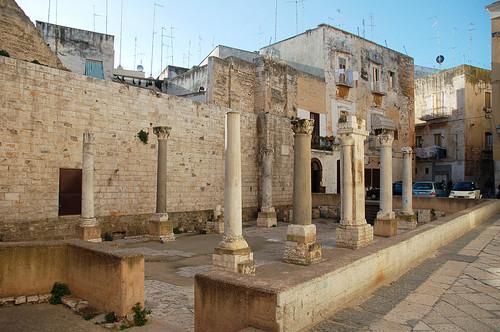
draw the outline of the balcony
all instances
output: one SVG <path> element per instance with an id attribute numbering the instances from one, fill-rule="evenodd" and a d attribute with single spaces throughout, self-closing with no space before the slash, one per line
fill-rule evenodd
<path id="1" fill-rule="evenodd" d="M 422 159 L 431 159 L 438 160 L 445 159 L 447 156 L 447 149 L 443 147 L 434 145 L 435 146 L 423 147 L 417 147 L 415 150 L 415 154 L 417 158 Z"/>
<path id="2" fill-rule="evenodd" d="M 381 95 L 385 95 L 387 90 L 385 85 L 384 82 L 380 81 L 374 81 L 376 82 L 371 82 L 371 89 L 373 94 Z"/>
<path id="3" fill-rule="evenodd" d="M 332 151 L 334 143 L 334 137 L 332 136 L 328 137 L 318 136 L 314 136 L 313 134 L 311 141 L 311 149 L 318 150 L 328 151 Z"/>
<path id="4" fill-rule="evenodd" d="M 443 106 L 444 107 L 439 107 L 433 108 L 424 112 L 424 113 L 419 119 L 423 121 L 424 121 L 445 120 L 451 116 L 452 112 L 451 108 Z"/>
<path id="5" fill-rule="evenodd" d="M 350 69 L 340 69 L 335 72 L 335 82 L 337 86 L 345 86 L 349 88 L 353 87 L 354 86 L 353 75 L 353 71 Z"/>

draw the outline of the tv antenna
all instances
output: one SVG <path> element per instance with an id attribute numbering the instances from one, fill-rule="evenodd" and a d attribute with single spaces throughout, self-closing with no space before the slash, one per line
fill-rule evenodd
<path id="1" fill-rule="evenodd" d="M 160 58 L 160 73 L 162 72 L 164 68 L 163 67 L 163 49 L 166 44 L 164 42 L 164 37 L 166 36 L 164 33 L 164 32 L 166 29 L 166 28 L 162 26 L 161 29 L 161 41 Z M 167 48 L 168 50 L 168 46 L 167 44 Z"/>
<path id="2" fill-rule="evenodd" d="M 471 64 L 472 62 L 472 54 L 473 36 L 473 31 L 477 30 L 474 27 L 474 23 L 470 22 L 469 25 L 468 32 L 469 38 L 468 53 L 469 58 L 468 60 L 468 64 Z"/>
<path id="3" fill-rule="evenodd" d="M 159 7 L 163 7 L 162 5 L 155 2 L 153 5 L 153 11 L 152 30 L 152 37 L 151 56 L 150 77 L 151 78 L 153 77 L 152 72 L 153 68 L 153 64 L 154 46 L 154 36 L 156 32 L 155 31 L 155 22 L 156 8 Z"/>
<path id="4" fill-rule="evenodd" d="M 305 0 L 294 0 L 290 1 L 286 1 L 289 3 L 295 3 L 295 12 L 296 34 L 299 34 L 299 4 L 301 4 L 303 9 L 303 4 Z"/>
<path id="5" fill-rule="evenodd" d="M 123 19 L 123 0 L 121 0 L 120 19 L 120 42 L 119 40 L 120 47 L 119 64 L 118 68 L 121 69 L 122 69 L 121 63 L 122 55 L 122 37 Z M 106 1 L 106 35 L 107 33 L 107 0 Z M 135 68 L 135 65 L 134 66 Z"/>
<path id="6" fill-rule="evenodd" d="M 108 34 L 108 0 L 106 0 L 105 3 L 105 33 Z"/>
<path id="7" fill-rule="evenodd" d="M 190 66 L 190 62 L 191 50 L 191 41 L 190 39 L 188 45 L 187 60 L 187 68 L 191 67 Z"/>
<path id="8" fill-rule="evenodd" d="M 275 0 L 275 13 L 274 36 L 274 40 L 276 43 L 277 39 L 277 26 L 278 10 L 278 0 Z"/>
<path id="9" fill-rule="evenodd" d="M 369 20 L 370 22 L 368 26 L 370 27 L 370 37 L 373 41 L 374 37 L 374 27 L 375 27 L 373 14 L 371 12 L 369 15 Z"/>
<path id="10" fill-rule="evenodd" d="M 203 60 L 202 59 L 202 42 L 203 40 L 201 36 L 199 34 L 198 39 L 198 47 L 199 61 Z"/>
<path id="11" fill-rule="evenodd" d="M 50 16 L 51 4 L 51 0 L 49 0 L 48 3 L 48 17 L 47 22 L 50 23 Z"/>
<path id="12" fill-rule="evenodd" d="M 96 13 L 95 9 L 95 5 L 93 5 L 93 32 L 95 32 L 96 28 L 96 17 L 102 17 L 102 15 Z"/>

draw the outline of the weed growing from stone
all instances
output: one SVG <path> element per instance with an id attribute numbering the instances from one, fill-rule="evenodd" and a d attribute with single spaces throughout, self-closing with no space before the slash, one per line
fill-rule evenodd
<path id="1" fill-rule="evenodd" d="M 108 323 L 113 323 L 117 322 L 117 318 L 115 313 L 114 312 L 110 312 L 106 314 L 104 318 L 105 318 L 105 322 Z"/>
<path id="2" fill-rule="evenodd" d="M 50 303 L 53 304 L 61 304 L 62 302 L 61 300 L 63 296 L 70 295 L 71 293 L 67 285 L 63 283 L 56 282 L 53 286 L 51 292 L 52 295 L 50 299 Z"/>
<path id="3" fill-rule="evenodd" d="M 139 139 L 140 140 L 145 144 L 149 143 L 148 142 L 148 136 L 149 136 L 148 132 L 144 131 L 145 130 L 140 130 L 137 134 L 137 136 Z"/>
<path id="4" fill-rule="evenodd" d="M 149 309 L 144 308 L 144 310 L 141 306 L 140 303 L 136 303 L 136 304 L 132 309 L 134 313 L 134 325 L 137 326 L 144 326 L 148 320 L 147 315 L 151 314 L 151 310 Z"/>

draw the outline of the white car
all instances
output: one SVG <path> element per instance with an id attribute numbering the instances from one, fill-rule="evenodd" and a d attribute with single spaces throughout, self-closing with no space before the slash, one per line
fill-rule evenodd
<path id="1" fill-rule="evenodd" d="M 459 198 L 478 199 L 482 198 L 480 191 L 476 186 L 474 182 L 470 181 L 464 181 L 462 182 L 458 182 L 454 184 L 451 191 L 449 195 L 450 198 Z"/>

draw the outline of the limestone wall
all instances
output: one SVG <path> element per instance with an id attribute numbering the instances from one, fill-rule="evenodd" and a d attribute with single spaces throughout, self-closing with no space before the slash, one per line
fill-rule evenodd
<path id="1" fill-rule="evenodd" d="M 36 60 L 45 65 L 57 68 L 64 68 L 61 62 L 46 44 L 42 37 L 33 24 L 14 0 L 0 0 L 0 50 L 4 50 L 8 52 L 11 57 L 28 61 Z"/>
<path id="2" fill-rule="evenodd" d="M 8 241 L 10 234 L 16 233 L 15 239 L 22 239 L 24 234 L 20 226 L 27 232 L 36 227 L 42 238 L 44 230 L 58 232 L 59 228 L 65 228 L 58 237 L 71 237 L 71 231 L 75 218 L 58 216 L 59 168 L 81 168 L 83 130 L 92 130 L 95 134 L 95 210 L 97 218 L 119 224 L 121 218 L 128 218 L 128 223 L 134 223 L 128 216 L 135 215 L 145 216 L 155 210 L 156 159 L 157 153 L 156 138 L 152 132 L 152 126 L 167 125 L 172 127 L 168 148 L 168 211 L 181 216 L 186 223 L 197 223 L 218 205 L 223 205 L 223 169 L 225 108 L 194 102 L 189 100 L 75 74 L 8 58 L 0 57 L 0 75 L 3 79 L 0 90 L 0 212 L 0 232 Z M 257 114 L 243 112 L 241 118 L 243 197 L 244 214 L 248 219 L 257 213 L 259 187 Z M 279 141 L 275 158 L 275 205 L 287 205 L 291 204 L 293 151 L 291 126 L 288 119 L 276 118 L 273 123 L 273 131 Z M 136 136 L 141 129 L 149 133 L 149 141 L 144 145 Z M 45 227 L 36 226 L 35 222 L 42 222 Z M 142 216 L 139 221 L 148 219 Z"/>
<path id="3" fill-rule="evenodd" d="M 41 242 L 14 244 L 1 243 L 0 248 L 0 298 L 44 294 L 50 293 L 52 287 L 55 282 L 67 283 L 73 295 L 88 301 L 91 306 L 106 312 L 114 312 L 120 316 L 126 315 L 137 302 L 144 304 L 144 257 L 140 255 L 126 255 L 114 254 L 103 250 L 99 245 L 83 243 L 79 240 L 70 243 L 60 242 Z"/>

